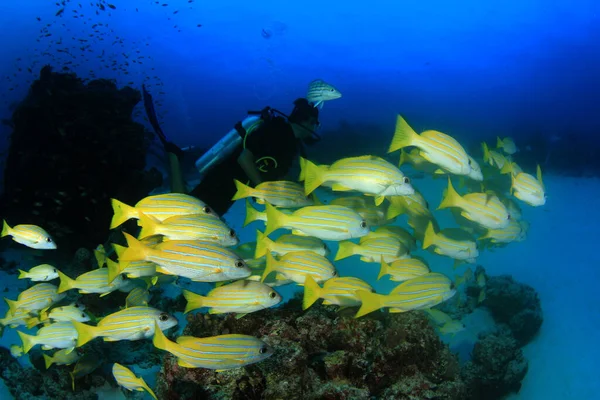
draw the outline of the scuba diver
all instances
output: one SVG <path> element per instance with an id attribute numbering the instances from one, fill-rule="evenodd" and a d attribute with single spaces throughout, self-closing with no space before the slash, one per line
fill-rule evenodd
<path id="1" fill-rule="evenodd" d="M 305 98 L 299 98 L 294 103 L 294 108 L 289 116 L 268 106 L 261 111 L 249 111 L 250 118 L 236 124 L 234 129 L 225 136 L 195 163 L 201 178 L 199 183 L 189 194 L 205 202 L 220 216 L 226 213 L 233 203 L 232 199 L 236 191 L 234 179 L 255 186 L 265 181 L 283 180 L 300 154 L 305 156 L 304 144 L 311 146 L 319 141 L 320 137 L 316 132 L 319 126 L 319 109 L 315 107 Z M 143 87 L 145 108 L 151 123 L 169 155 L 171 171 L 171 190 L 176 193 L 185 191 L 179 163 L 183 155 L 183 151 L 167 140 L 158 124 L 151 97 Z"/>

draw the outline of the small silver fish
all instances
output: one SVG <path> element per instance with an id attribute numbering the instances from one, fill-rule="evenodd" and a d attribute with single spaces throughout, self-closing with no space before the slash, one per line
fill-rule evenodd
<path id="1" fill-rule="evenodd" d="M 336 88 L 320 79 L 310 82 L 308 89 L 307 95 L 306 97 L 309 103 L 312 103 L 314 107 L 322 108 L 325 101 L 333 100 L 342 97 L 342 94 Z"/>

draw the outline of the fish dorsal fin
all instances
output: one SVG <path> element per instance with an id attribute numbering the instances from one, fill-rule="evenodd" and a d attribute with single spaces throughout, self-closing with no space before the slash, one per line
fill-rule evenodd
<path id="1" fill-rule="evenodd" d="M 539 164 L 537 166 L 536 175 L 537 179 L 544 190 L 545 190 L 545 187 L 543 182 L 541 168 Z"/>

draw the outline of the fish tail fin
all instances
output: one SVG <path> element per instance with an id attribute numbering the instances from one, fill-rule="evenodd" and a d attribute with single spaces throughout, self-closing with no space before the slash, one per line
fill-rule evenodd
<path id="1" fill-rule="evenodd" d="M 88 325 L 81 322 L 75 320 L 71 320 L 78 334 L 77 342 L 76 347 L 80 347 L 84 345 L 95 338 L 100 335 L 100 329 L 97 327 Z"/>
<path id="2" fill-rule="evenodd" d="M 14 315 L 17 310 L 18 306 L 18 301 L 5 298 L 4 299 L 8 306 L 10 311 L 11 315 Z"/>
<path id="3" fill-rule="evenodd" d="M 355 317 L 356 318 L 363 316 L 383 307 L 383 300 L 382 296 L 376 293 L 371 292 L 363 290 L 358 290 L 357 294 L 360 299 L 362 304 Z"/>
<path id="4" fill-rule="evenodd" d="M 45 368 L 47 369 L 51 368 L 50 367 L 54 362 L 53 358 L 46 354 L 43 354 L 43 356 L 45 364 Z"/>
<path id="5" fill-rule="evenodd" d="M 324 172 L 328 170 L 326 166 L 318 166 L 309 160 L 306 160 L 304 170 L 304 183 L 305 195 L 309 195 L 320 186 L 324 183 Z"/>
<path id="6" fill-rule="evenodd" d="M 274 242 L 266 235 L 259 230 L 256 230 L 256 248 L 254 257 L 259 258 L 271 251 Z"/>
<path id="7" fill-rule="evenodd" d="M 27 354 L 31 348 L 37 344 L 35 336 L 29 335 L 20 331 L 17 331 L 18 334 L 22 342 L 23 352 L 23 354 Z"/>
<path id="8" fill-rule="evenodd" d="M 97 249 L 94 250 L 94 255 L 97 262 L 99 268 L 103 267 L 107 260 L 106 253 L 101 251 Z"/>
<path id="9" fill-rule="evenodd" d="M 406 201 L 399 196 L 394 196 L 390 198 L 390 203 L 387 209 L 386 214 L 386 219 L 392 219 L 407 212 L 407 208 Z"/>
<path id="10" fill-rule="evenodd" d="M 157 398 L 154 392 L 153 391 L 147 384 L 144 380 L 144 379 L 140 377 L 139 380 L 140 381 L 139 383 L 142 388 L 155 400 L 157 400 Z"/>
<path id="11" fill-rule="evenodd" d="M 540 165 L 538 163 L 536 170 L 536 177 L 538 181 L 544 190 L 545 190 L 544 183 L 543 185 L 542 173 Z"/>
<path id="12" fill-rule="evenodd" d="M 270 252 L 267 252 L 266 257 L 266 265 L 263 274 L 261 278 L 261 282 L 263 282 L 267 278 L 270 273 L 276 271 L 278 264 L 278 262 L 273 256 Z"/>
<path id="13" fill-rule="evenodd" d="M 28 278 L 28 272 L 24 271 L 20 269 L 18 269 L 19 273 L 18 279 L 24 279 Z"/>
<path id="14" fill-rule="evenodd" d="M 389 264 L 387 264 L 384 260 L 383 255 L 381 258 L 381 265 L 379 274 L 377 280 L 379 280 L 384 276 L 389 274 Z"/>
<path id="15" fill-rule="evenodd" d="M 299 176 L 298 181 L 301 182 L 305 180 L 305 173 L 306 161 L 307 161 L 304 157 L 300 157 L 299 162 L 300 168 L 300 172 Z"/>
<path id="16" fill-rule="evenodd" d="M 268 203 L 265 204 L 266 208 L 267 221 L 266 228 L 264 234 L 268 235 L 274 231 L 284 226 L 286 215 L 282 212 L 276 209 L 275 207 Z"/>
<path id="17" fill-rule="evenodd" d="M 3 225 L 0 237 L 3 237 L 8 236 L 12 234 L 12 229 L 4 219 L 3 221 Z"/>
<path id="18" fill-rule="evenodd" d="M 431 221 L 429 221 L 424 234 L 422 246 L 423 249 L 426 249 L 435 244 L 436 233 L 434 229 L 433 225 Z"/>
<path id="19" fill-rule="evenodd" d="M 234 201 L 252 196 L 254 189 L 247 185 L 239 181 L 234 179 L 234 182 L 237 190 L 231 200 Z"/>
<path id="20" fill-rule="evenodd" d="M 398 115 L 394 135 L 392 141 L 388 150 L 388 153 L 398 150 L 402 148 L 414 145 L 419 140 L 419 136 L 408 124 L 401 115 Z"/>
<path id="21" fill-rule="evenodd" d="M 505 163 L 501 169 L 500 172 L 502 174 L 510 174 L 512 175 L 514 168 L 513 163 L 511 162 L 505 162 Z"/>
<path id="22" fill-rule="evenodd" d="M 142 227 L 138 236 L 138 240 L 141 240 L 147 237 L 152 236 L 157 234 L 157 229 L 161 223 L 157 219 L 143 213 L 139 211 L 139 223 Z"/>
<path id="23" fill-rule="evenodd" d="M 448 187 L 440 204 L 437 210 L 452 207 L 458 207 L 460 203 L 461 197 L 456 191 L 453 186 L 450 177 L 448 177 Z"/>
<path id="24" fill-rule="evenodd" d="M 261 212 L 252 206 L 251 202 L 248 200 L 246 200 L 246 204 L 245 211 L 246 209 L 246 214 L 243 226 L 245 227 L 246 226 L 255 221 L 259 220 Z"/>
<path id="25" fill-rule="evenodd" d="M 112 243 L 113 248 L 118 258 L 120 258 L 124 252 L 127 248 L 127 247 Z"/>
<path id="26" fill-rule="evenodd" d="M 57 270 L 58 276 L 59 274 L 60 283 L 58 288 L 57 293 L 62 293 L 69 290 L 74 288 L 75 287 L 75 283 L 76 281 L 60 271 L 61 270 Z"/>
<path id="27" fill-rule="evenodd" d="M 122 269 L 122 265 L 120 262 L 118 263 L 110 259 L 107 259 L 108 279 L 108 283 L 111 284 L 118 275 L 121 274 L 123 267 Z"/>
<path id="28" fill-rule="evenodd" d="M 184 312 L 184 314 L 196 309 L 198 309 L 206 306 L 205 303 L 206 297 L 187 290 L 183 290 L 183 295 L 187 302 Z"/>
<path id="29" fill-rule="evenodd" d="M 483 157 L 484 162 L 490 164 L 491 159 L 490 156 L 489 149 L 486 143 L 482 141 Z"/>
<path id="30" fill-rule="evenodd" d="M 153 340 L 152 341 L 154 346 L 159 349 L 166 351 L 169 351 L 170 346 L 171 342 L 169 340 L 164 334 L 156 322 L 155 323 Z"/>
<path id="31" fill-rule="evenodd" d="M 496 147 L 499 148 L 503 148 L 504 144 L 503 140 L 498 137 L 497 138 L 497 142 Z"/>
<path id="32" fill-rule="evenodd" d="M 304 285 L 303 308 L 304 311 L 308 308 L 316 301 L 320 298 L 323 290 L 314 279 L 311 275 L 307 274 L 305 278 Z"/>
<path id="33" fill-rule="evenodd" d="M 339 244 L 338 251 L 333 261 L 337 261 L 351 256 L 355 254 L 355 249 L 357 245 L 350 241 L 347 240 L 339 242 Z"/>
<path id="34" fill-rule="evenodd" d="M 403 164 L 408 163 L 409 163 L 410 160 L 409 155 L 404 149 L 405 148 L 401 148 L 400 151 L 400 156 L 399 165 L 397 166 L 401 167 Z"/>
<path id="35" fill-rule="evenodd" d="M 113 229 L 119 226 L 125 222 L 130 218 L 137 217 L 137 213 L 134 207 L 132 207 L 116 199 L 111 199 L 111 205 L 113 209 L 113 216 L 110 225 L 110 229 Z"/>
<path id="36" fill-rule="evenodd" d="M 124 250 L 120 258 L 121 261 L 135 261 L 144 260 L 147 253 L 150 249 L 142 244 L 142 243 L 128 233 L 123 232 L 127 242 L 128 247 Z"/>

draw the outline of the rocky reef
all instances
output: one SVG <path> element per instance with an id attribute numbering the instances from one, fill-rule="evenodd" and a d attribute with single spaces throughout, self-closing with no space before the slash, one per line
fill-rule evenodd
<path id="1" fill-rule="evenodd" d="M 6 122 L 12 129 L 4 176 L 4 192 L 0 198 L 0 207 L 9 224 L 33 223 L 42 226 L 54 237 L 60 251 L 71 253 L 79 247 L 94 247 L 106 239 L 111 212 L 109 198 L 116 197 L 125 202 L 135 202 L 161 183 L 161 175 L 157 171 L 145 172 L 146 152 L 150 138 L 148 132 L 131 118 L 133 108 L 141 99 L 140 92 L 129 87 L 118 89 L 114 81 L 102 79 L 85 82 L 74 74 L 53 72 L 48 65 L 41 69 L 39 77 L 31 86 L 28 95 L 16 108 L 10 120 Z"/>

